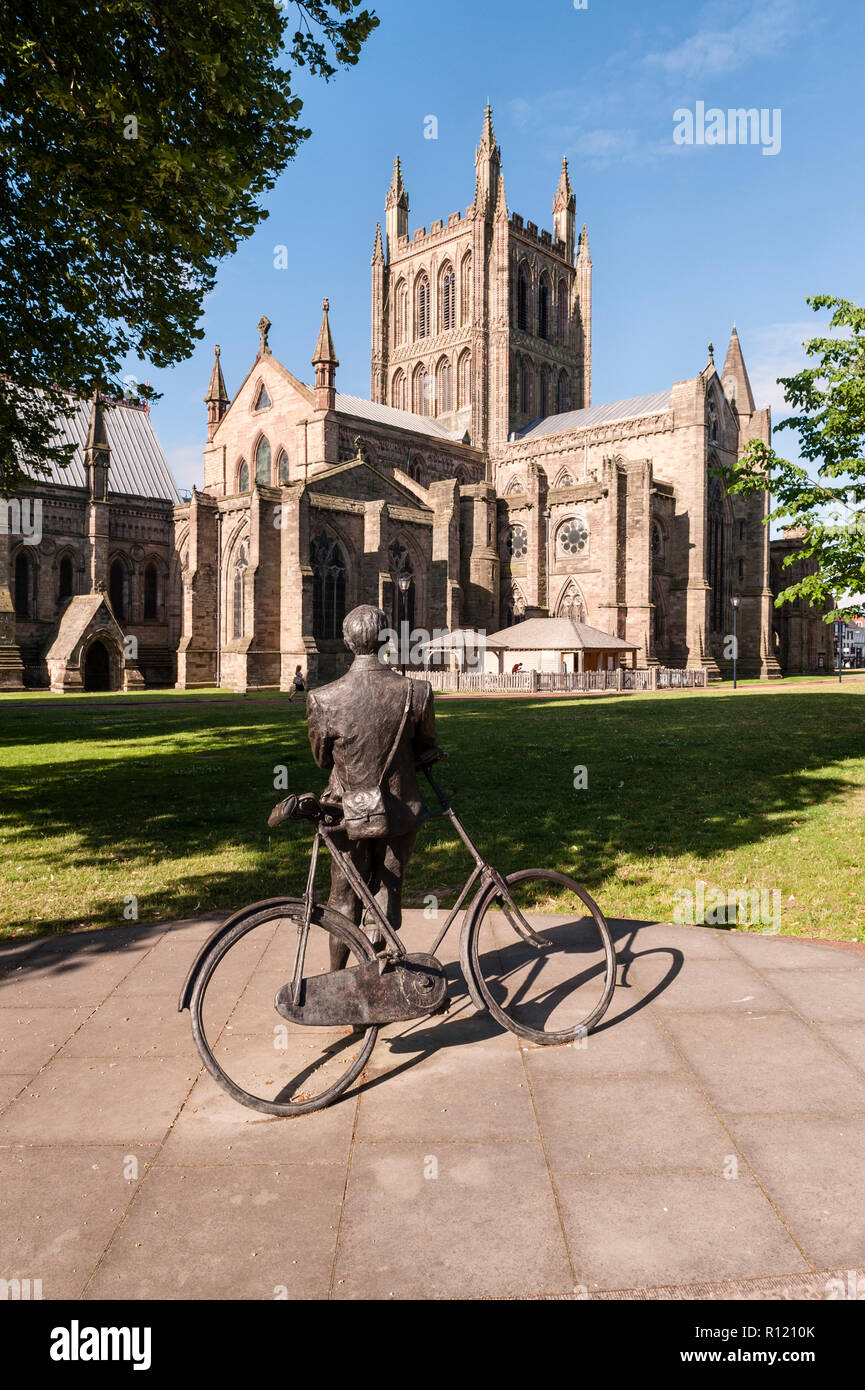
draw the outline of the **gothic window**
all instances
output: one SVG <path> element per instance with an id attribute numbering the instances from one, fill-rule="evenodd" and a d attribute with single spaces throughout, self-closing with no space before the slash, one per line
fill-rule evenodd
<path id="1" fill-rule="evenodd" d="M 517 327 L 523 331 L 529 331 L 529 278 L 527 269 L 521 265 L 518 274 L 517 301 Z"/>
<path id="2" fill-rule="evenodd" d="M 347 568 L 343 552 L 338 542 L 325 532 L 321 532 L 310 544 L 310 562 L 313 572 L 313 634 L 316 640 L 336 640 L 342 635 L 342 625 L 346 612 L 347 580 Z"/>
<path id="3" fill-rule="evenodd" d="M 567 285 L 565 279 L 560 279 L 558 290 L 558 339 L 561 344 L 567 344 L 568 314 L 568 294 Z"/>
<path id="4" fill-rule="evenodd" d="M 471 290 L 471 253 L 467 253 L 463 258 L 461 266 L 461 287 L 460 291 L 461 323 L 465 324 L 469 322 L 470 316 Z"/>
<path id="5" fill-rule="evenodd" d="M 393 599 L 392 608 L 392 625 L 397 632 L 401 632 L 401 623 L 407 623 L 410 631 L 415 625 L 415 598 L 416 584 L 414 580 L 413 568 L 409 552 L 398 540 L 394 540 L 389 547 L 389 567 L 392 580 Z M 398 582 L 401 575 L 407 575 L 413 580 L 404 594 L 400 588 Z"/>
<path id="6" fill-rule="evenodd" d="M 430 314 L 430 287 L 428 279 L 425 274 L 420 277 L 417 292 L 417 338 L 423 338 L 429 336 L 431 331 Z"/>
<path id="7" fill-rule="evenodd" d="M 559 375 L 557 387 L 557 400 L 556 407 L 557 413 L 563 413 L 569 411 L 570 407 L 570 387 L 567 373 L 563 368 Z"/>
<path id="8" fill-rule="evenodd" d="M 540 377 L 539 412 L 541 417 L 546 417 L 549 412 L 550 386 L 549 369 L 545 366 L 541 368 Z"/>
<path id="9" fill-rule="evenodd" d="M 505 626 L 510 626 L 519 621 L 525 616 L 525 599 L 517 585 L 512 585 L 506 598 L 505 605 Z"/>
<path id="10" fill-rule="evenodd" d="M 405 374 L 401 371 L 398 371 L 393 378 L 392 387 L 392 404 L 396 409 L 408 410 L 407 393 L 407 386 Z"/>
<path id="11" fill-rule="evenodd" d="M 31 563 L 27 551 L 21 550 L 15 560 L 14 579 L 15 588 L 14 605 L 16 617 L 20 619 L 25 619 L 31 616 Z"/>
<path id="12" fill-rule="evenodd" d="M 572 558 L 585 552 L 588 546 L 589 534 L 586 524 L 581 517 L 572 517 L 562 523 L 558 530 L 556 550 L 563 556 Z"/>
<path id="13" fill-rule="evenodd" d="M 270 407 L 272 403 L 266 387 L 263 382 L 260 387 L 255 401 L 254 410 L 258 411 L 266 409 Z"/>
<path id="14" fill-rule="evenodd" d="M 280 451 L 277 463 L 277 475 L 279 484 L 284 485 L 289 483 L 290 477 L 289 459 L 284 449 Z"/>
<path id="15" fill-rule="evenodd" d="M 440 323 L 441 331 L 448 331 L 456 326 L 456 280 L 452 266 L 446 266 L 441 278 Z"/>
<path id="16" fill-rule="evenodd" d="M 549 282 L 545 279 L 540 283 L 538 301 L 538 337 L 545 339 L 549 338 L 549 323 L 550 289 Z"/>
<path id="17" fill-rule="evenodd" d="M 517 477 L 511 480 L 507 485 L 505 489 L 505 495 L 509 495 L 521 493 L 525 490 L 525 484 L 521 478 Z"/>
<path id="18" fill-rule="evenodd" d="M 249 561 L 249 542 L 245 539 L 240 545 L 234 565 L 233 586 L 232 639 L 236 640 L 242 638 L 245 634 L 245 601 L 246 577 Z"/>
<path id="19" fill-rule="evenodd" d="M 238 469 L 238 492 L 248 492 L 250 483 L 249 465 L 245 460 L 241 460 Z"/>
<path id="20" fill-rule="evenodd" d="M 270 445 L 266 437 L 262 436 L 256 449 L 255 462 L 255 476 L 257 484 L 269 485 L 271 481 L 271 450 Z"/>
<path id="21" fill-rule="evenodd" d="M 465 351 L 460 357 L 458 365 L 458 389 L 459 395 L 458 404 L 459 408 L 463 409 L 471 405 L 471 355 L 470 351 Z"/>
<path id="22" fill-rule="evenodd" d="M 523 358 L 520 371 L 520 406 L 522 413 L 531 414 L 533 406 L 534 368 L 529 358 Z"/>
<path id="23" fill-rule="evenodd" d="M 575 622 L 585 622 L 586 618 L 585 604 L 578 588 L 573 584 L 569 584 L 560 601 L 558 608 L 558 616 L 568 618 Z"/>
<path id="24" fill-rule="evenodd" d="M 509 527 L 506 540 L 506 547 L 512 559 L 517 560 L 524 559 L 527 553 L 527 533 L 525 527 L 519 523 Z"/>
<path id="25" fill-rule="evenodd" d="M 146 566 L 144 577 L 144 620 L 155 620 L 158 615 L 158 572 L 155 564 L 151 563 Z"/>
<path id="26" fill-rule="evenodd" d="M 59 568 L 59 579 L 58 596 L 61 601 L 71 597 L 74 592 L 74 571 L 72 558 L 67 554 L 61 560 Z"/>
<path id="27" fill-rule="evenodd" d="M 660 589 L 657 583 L 653 587 L 653 601 L 654 605 L 653 622 L 653 632 L 654 644 L 656 648 L 664 646 L 666 640 L 664 615 Z"/>
<path id="28" fill-rule="evenodd" d="M 425 464 L 422 456 L 412 456 L 409 461 L 407 466 L 407 470 L 410 477 L 419 483 L 423 484 L 425 473 Z"/>
<path id="29" fill-rule="evenodd" d="M 659 560 L 663 557 L 663 537 L 661 529 L 657 523 L 654 523 L 652 527 L 651 540 L 651 546 L 653 557 Z"/>
<path id="30" fill-rule="evenodd" d="M 709 437 L 711 442 L 717 442 L 719 427 L 717 410 L 714 401 L 710 401 L 708 410 L 709 418 Z"/>
<path id="31" fill-rule="evenodd" d="M 425 367 L 419 366 L 414 375 L 414 413 L 425 416 L 429 416 L 432 412 L 431 405 L 432 388 L 430 376 Z"/>
<path id="32" fill-rule="evenodd" d="M 439 365 L 438 374 L 438 414 L 450 413 L 453 409 L 453 373 L 450 361 L 443 359 Z"/>
<path id="33" fill-rule="evenodd" d="M 109 596 L 112 610 L 118 622 L 123 622 L 126 618 L 126 575 L 124 567 L 121 561 L 117 559 L 112 563 L 109 573 Z"/>
<path id="34" fill-rule="evenodd" d="M 726 533 L 722 489 L 718 478 L 713 478 L 710 488 L 707 526 L 708 532 L 707 578 L 711 588 L 710 625 L 713 631 L 723 631 L 726 618 Z"/>
<path id="35" fill-rule="evenodd" d="M 408 336 L 408 290 L 405 281 L 401 281 L 397 288 L 396 295 L 395 340 L 396 345 L 406 342 Z"/>

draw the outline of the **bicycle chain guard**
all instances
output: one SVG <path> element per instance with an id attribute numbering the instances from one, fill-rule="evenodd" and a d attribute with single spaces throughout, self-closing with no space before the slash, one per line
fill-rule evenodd
<path id="1" fill-rule="evenodd" d="M 377 1025 L 423 1017 L 442 1011 L 448 1004 L 447 983 L 443 966 L 435 956 L 415 952 L 384 967 L 380 958 L 341 970 L 303 979 L 298 1003 L 292 1001 L 290 984 L 283 985 L 276 995 L 275 1008 L 280 1015 L 291 1022 L 308 1026 Z"/>

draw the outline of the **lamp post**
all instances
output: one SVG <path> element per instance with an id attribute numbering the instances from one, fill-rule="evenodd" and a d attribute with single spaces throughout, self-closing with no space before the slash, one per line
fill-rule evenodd
<path id="1" fill-rule="evenodd" d="M 733 611 L 733 685 L 734 691 L 737 687 L 737 616 L 740 603 L 740 596 L 734 595 L 731 600 Z"/>
<path id="2" fill-rule="evenodd" d="M 835 625 L 837 636 L 838 662 L 837 666 L 839 683 L 843 682 L 842 681 L 843 651 L 843 645 L 844 625 L 843 621 L 838 621 Z"/>
<path id="3" fill-rule="evenodd" d="M 404 616 L 406 603 L 406 598 L 412 583 L 412 577 L 410 573 L 404 571 L 398 575 L 397 583 L 402 599 L 400 607 L 401 613 L 400 630 L 399 635 L 401 662 L 401 671 L 404 677 L 406 668 L 405 657 L 405 642 L 403 629 L 406 625 Z"/>

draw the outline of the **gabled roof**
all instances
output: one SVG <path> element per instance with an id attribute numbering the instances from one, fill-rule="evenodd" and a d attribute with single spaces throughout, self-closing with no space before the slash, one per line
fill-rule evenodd
<path id="1" fill-rule="evenodd" d="M 635 644 L 629 643 L 613 635 L 566 617 L 525 619 L 486 637 L 486 646 L 516 651 L 542 650 L 563 651 L 588 650 L 606 650 L 631 651 L 637 649 Z"/>
<path id="2" fill-rule="evenodd" d="M 531 422 L 516 433 L 516 438 L 520 440 L 540 437 L 556 433 L 584 429 L 598 425 L 655 414 L 669 409 L 672 396 L 671 389 L 545 417 Z"/>
<path id="3" fill-rule="evenodd" d="M 52 641 L 46 653 L 46 659 L 64 658 L 71 654 L 100 612 L 104 608 L 102 623 L 113 631 L 120 643 L 124 635 L 109 607 L 103 593 L 97 592 L 84 595 L 77 595 L 70 600 L 61 617 Z"/>
<path id="4" fill-rule="evenodd" d="M 448 430 L 436 419 L 337 392 L 335 407 L 337 413 L 368 421 L 456 442 L 462 442 L 464 431 L 456 431 Z"/>
<path id="5" fill-rule="evenodd" d="M 110 451 L 110 466 L 108 475 L 109 493 L 149 499 L 160 499 L 178 503 L 181 497 L 148 412 L 134 407 L 102 403 L 101 414 Z M 73 443 L 76 447 L 66 469 L 52 463 L 48 473 L 33 480 L 35 486 L 51 483 L 62 487 L 87 488 L 84 456 L 90 425 L 91 403 L 81 401 L 69 419 L 61 421 L 57 438 L 59 443 Z"/>
<path id="6" fill-rule="evenodd" d="M 365 470 L 375 475 L 378 487 L 377 497 L 381 500 L 388 501 L 391 497 L 396 504 L 411 507 L 419 511 L 432 513 L 432 509 L 413 493 L 404 487 L 394 478 L 383 473 L 367 459 L 353 458 L 320 470 L 310 474 L 305 485 L 309 493 L 322 493 L 326 495 L 344 496 L 342 479 L 343 475 L 354 470 Z"/>

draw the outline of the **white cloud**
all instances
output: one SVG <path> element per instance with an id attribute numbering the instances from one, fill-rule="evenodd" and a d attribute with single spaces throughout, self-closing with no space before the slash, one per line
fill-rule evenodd
<path id="1" fill-rule="evenodd" d="M 768 4 L 752 8 L 737 7 L 740 18 L 722 27 L 717 7 L 707 11 L 705 23 L 689 37 L 667 49 L 646 54 L 643 60 L 645 66 L 661 71 L 674 78 L 715 75 L 740 68 L 755 60 L 774 56 L 784 44 L 804 31 L 808 21 L 798 0 L 771 0 Z"/>

